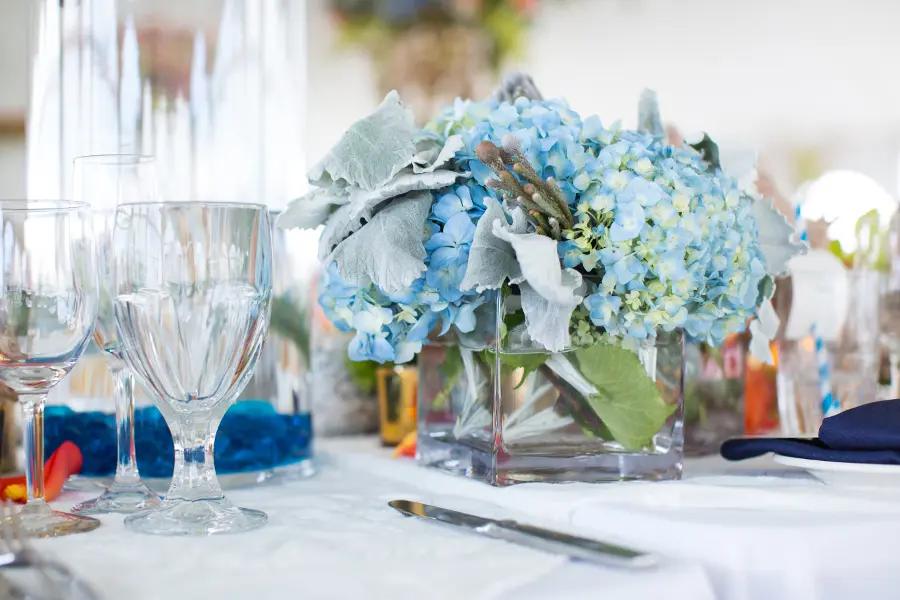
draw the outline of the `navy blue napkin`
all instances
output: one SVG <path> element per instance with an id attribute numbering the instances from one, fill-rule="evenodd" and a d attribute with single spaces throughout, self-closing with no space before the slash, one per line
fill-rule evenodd
<path id="1" fill-rule="evenodd" d="M 817 438 L 810 439 L 798 438 L 734 438 L 723 443 L 720 451 L 723 457 L 729 460 L 741 460 L 758 456 L 771 452 L 790 457 L 824 461 L 879 464 L 900 464 L 900 399 L 868 403 L 824 419 Z"/>

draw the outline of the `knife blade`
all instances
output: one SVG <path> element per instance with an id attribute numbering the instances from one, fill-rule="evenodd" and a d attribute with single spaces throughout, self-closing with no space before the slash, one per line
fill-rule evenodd
<path id="1" fill-rule="evenodd" d="M 406 516 L 410 516 L 466 528 L 485 536 L 531 547 L 543 551 L 565 555 L 573 559 L 591 562 L 609 566 L 644 569 L 655 566 L 660 562 L 657 555 L 611 543 L 577 536 L 552 530 L 520 523 L 513 520 L 500 520 L 487 518 L 409 500 L 392 500 L 388 505 Z"/>

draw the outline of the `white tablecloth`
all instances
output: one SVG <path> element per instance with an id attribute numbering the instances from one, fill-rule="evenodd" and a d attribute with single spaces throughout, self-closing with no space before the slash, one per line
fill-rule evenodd
<path id="1" fill-rule="evenodd" d="M 500 489 L 418 467 L 412 461 L 391 460 L 373 439 L 325 440 L 319 447 L 319 474 L 311 479 L 229 491 L 228 496 L 239 505 L 265 510 L 271 519 L 264 529 L 239 535 L 204 538 L 167 538 L 134 534 L 124 529 L 121 516 L 104 516 L 102 528 L 90 533 L 36 542 L 38 548 L 54 554 L 100 590 L 108 600 L 231 599 L 497 599 L 580 598 L 726 600 L 897 599 L 900 589 L 900 492 L 828 488 L 802 472 L 776 468 L 766 461 L 729 465 L 719 459 L 689 460 L 682 482 L 593 485 L 524 485 Z M 448 527 L 405 518 L 386 505 L 390 499 L 416 499 L 489 516 L 504 516 L 657 551 L 668 557 L 662 568 L 636 573 L 587 565 Z M 66 509 L 84 496 L 66 492 L 55 505 Z"/>

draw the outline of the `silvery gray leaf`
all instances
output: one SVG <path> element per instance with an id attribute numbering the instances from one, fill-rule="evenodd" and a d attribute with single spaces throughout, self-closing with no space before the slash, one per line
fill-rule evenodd
<path id="1" fill-rule="evenodd" d="M 752 357 L 766 364 L 774 365 L 774 357 L 771 351 L 770 339 L 762 332 L 762 326 L 758 320 L 752 320 L 749 327 L 751 333 L 751 337 L 749 345 L 749 350 Z"/>
<path id="2" fill-rule="evenodd" d="M 309 173 L 310 183 L 319 187 L 328 187 L 333 184 L 359 187 L 368 190 L 374 190 L 383 185 L 412 162 L 416 149 L 414 141 L 415 126 L 412 110 L 402 105 L 395 90 L 387 95 L 382 103 L 374 113 L 354 123 L 344 134 L 337 144 Z"/>
<path id="3" fill-rule="evenodd" d="M 465 147 L 465 143 L 460 135 L 453 135 L 448 138 L 439 152 L 437 156 L 427 163 L 420 163 L 418 160 L 413 163 L 413 170 L 417 173 L 425 173 L 432 172 L 436 169 L 443 166 L 453 159 L 458 151 Z"/>
<path id="4" fill-rule="evenodd" d="M 352 219 L 371 219 L 378 206 L 391 198 L 413 191 L 440 189 L 452 185 L 459 177 L 467 175 L 448 170 L 416 173 L 407 169 L 398 174 L 383 186 L 371 191 L 358 188 L 352 188 L 349 193 L 351 209 L 349 214 Z"/>
<path id="5" fill-rule="evenodd" d="M 420 136 L 415 139 L 416 153 L 413 159 L 413 164 L 424 166 L 429 165 L 436 161 L 444 145 L 440 140 L 433 136 Z"/>
<path id="6" fill-rule="evenodd" d="M 642 93 L 639 102 L 638 130 L 645 133 L 648 133 L 658 138 L 665 138 L 665 132 L 659 111 L 657 95 L 655 91 L 646 88 Z"/>
<path id="7" fill-rule="evenodd" d="M 543 100 L 543 97 L 531 76 L 521 72 L 512 72 L 505 77 L 501 85 L 496 91 L 494 95 L 495 99 L 501 102 L 505 101 L 512 103 L 519 97 L 524 97 L 530 100 Z"/>
<path id="8" fill-rule="evenodd" d="M 316 188 L 305 195 L 290 202 L 285 211 L 278 216 L 277 225 L 283 229 L 297 228 L 302 229 L 314 229 L 325 223 L 329 216 L 336 208 L 349 202 L 348 196 L 333 188 L 326 189 Z"/>
<path id="9" fill-rule="evenodd" d="M 774 339 L 780 326 L 780 320 L 770 299 L 766 298 L 761 304 L 757 312 L 757 319 L 760 324 L 760 332 L 769 339 Z"/>
<path id="10" fill-rule="evenodd" d="M 523 281 L 521 269 L 517 260 L 515 251 L 510 243 L 494 235 L 494 224 L 507 230 L 516 227 L 515 233 L 524 233 L 526 222 L 520 217 L 518 223 L 508 224 L 505 211 L 497 201 L 489 197 L 485 201 L 486 211 L 478 221 L 471 246 L 465 276 L 459 287 L 463 290 L 474 289 L 480 293 L 486 290 L 500 288 L 507 279 L 513 284 Z"/>
<path id="11" fill-rule="evenodd" d="M 776 277 L 787 273 L 787 262 L 793 257 L 804 252 L 806 248 L 805 244 L 793 241 L 794 229 L 787 220 L 785 216 L 774 207 L 771 200 L 763 198 L 753 201 L 751 211 L 756 221 L 760 248 L 766 260 L 766 270 L 769 275 Z"/>
<path id="12" fill-rule="evenodd" d="M 519 284 L 523 311 L 529 336 L 536 342 L 551 352 L 559 352 L 570 346 L 570 338 L 569 327 L 572 313 L 581 301 L 581 297 L 573 294 L 570 301 L 559 303 L 549 300 L 527 283 Z M 567 270 L 562 277 L 562 285 L 569 289 L 578 289 L 581 285 L 581 276 L 575 270 Z"/>
<path id="13" fill-rule="evenodd" d="M 329 216 L 325 223 L 325 226 L 319 238 L 318 260 L 323 261 L 336 249 L 338 245 L 352 234 L 363 226 L 362 220 L 358 218 L 355 219 L 351 217 L 352 206 L 349 203 L 341 206 Z"/>
<path id="14" fill-rule="evenodd" d="M 419 191 L 395 199 L 373 216 L 372 220 L 339 244 L 326 260 L 326 263 L 334 262 L 341 277 L 349 284 L 362 287 L 373 283 L 387 293 L 395 293 L 408 287 L 426 268 L 425 261 L 426 253 L 422 239 L 425 222 L 432 202 L 432 194 L 428 191 Z"/>
<path id="15" fill-rule="evenodd" d="M 524 279 L 540 294 L 551 303 L 567 305 L 577 298 L 576 304 L 582 300 L 575 293 L 581 284 L 581 277 L 576 271 L 569 269 L 563 270 L 557 250 L 557 242 L 551 238 L 535 233 L 513 233 L 495 221 L 493 225 L 493 232 L 495 236 L 510 243 L 514 249 Z"/>

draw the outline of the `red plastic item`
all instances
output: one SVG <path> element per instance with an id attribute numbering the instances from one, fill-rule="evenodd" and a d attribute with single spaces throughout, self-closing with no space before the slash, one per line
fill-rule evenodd
<path id="1" fill-rule="evenodd" d="M 45 463 L 44 472 L 44 498 L 48 501 L 55 499 L 61 492 L 69 477 L 80 472 L 83 464 L 83 457 L 81 451 L 74 443 L 66 441 L 57 449 Z M 12 477 L 0 478 L 0 499 L 13 501 L 19 503 L 25 503 L 27 498 L 26 479 L 25 474 Z"/>

